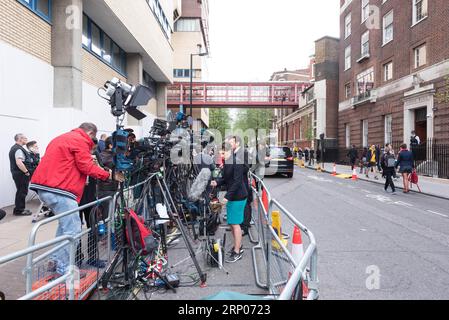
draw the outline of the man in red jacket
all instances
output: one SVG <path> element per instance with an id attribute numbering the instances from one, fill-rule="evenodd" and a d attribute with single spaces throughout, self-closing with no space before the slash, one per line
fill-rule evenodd
<path id="1" fill-rule="evenodd" d="M 91 153 L 94 143 L 92 139 L 96 137 L 97 131 L 97 127 L 91 123 L 83 123 L 79 128 L 55 138 L 48 146 L 45 154 L 35 172 L 32 178 L 30 188 L 38 193 L 39 197 L 52 212 L 56 215 L 73 210 L 77 209 L 82 196 L 87 176 L 104 181 L 114 179 L 121 182 L 124 180 L 122 173 L 117 173 L 112 178 L 112 171 L 105 171 L 94 163 Z M 73 237 L 81 233 L 81 223 L 78 211 L 59 219 L 59 225 L 57 230 L 56 237 L 67 235 Z M 65 274 L 69 260 L 69 254 L 67 246 L 53 255 L 53 265 L 49 267 L 60 274 Z"/>

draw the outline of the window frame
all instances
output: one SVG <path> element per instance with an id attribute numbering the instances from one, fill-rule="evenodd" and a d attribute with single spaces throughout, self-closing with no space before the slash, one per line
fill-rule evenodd
<path id="1" fill-rule="evenodd" d="M 385 144 L 390 143 L 390 145 L 393 141 L 392 142 L 393 136 L 393 118 L 392 114 L 389 114 L 384 116 L 384 140 Z M 388 130 L 389 128 L 389 132 Z"/>
<path id="2" fill-rule="evenodd" d="M 48 6 L 49 6 L 48 10 L 49 12 L 48 16 L 44 13 L 39 10 L 37 4 L 37 2 L 42 0 L 28 0 L 30 1 L 22 0 L 17 0 L 18 2 L 27 8 L 31 11 L 50 24 L 52 24 L 52 1 L 54 0 L 45 0 L 43 1 L 48 1 Z"/>
<path id="3" fill-rule="evenodd" d="M 89 45 L 82 43 L 82 47 L 91 54 L 111 68 L 123 76 L 127 77 L 126 55 L 126 51 L 121 48 L 106 32 L 87 15 L 83 12 L 83 20 L 85 16 L 87 19 L 87 37 Z M 92 26 L 94 25 L 98 28 L 100 35 L 100 54 L 92 50 Z M 111 60 L 110 62 L 103 57 L 105 51 L 104 48 L 104 39 L 106 35 L 110 40 L 110 50 Z M 118 47 L 120 52 L 120 66 L 116 66 L 116 61 L 114 58 L 114 54 L 113 50 L 115 44 Z"/>
<path id="4" fill-rule="evenodd" d="M 382 27 L 382 38 L 383 46 L 393 41 L 394 39 L 394 10 L 392 10 L 383 16 Z M 392 31 L 391 32 L 391 40 L 390 38 L 387 42 L 386 38 L 386 34 L 387 28 L 388 27 L 391 27 Z M 390 15 L 392 15 L 391 24 L 390 23 L 387 27 L 386 25 L 386 18 Z"/>

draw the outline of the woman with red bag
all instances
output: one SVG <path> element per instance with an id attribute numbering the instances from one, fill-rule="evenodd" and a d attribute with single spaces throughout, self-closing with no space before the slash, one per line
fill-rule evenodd
<path id="1" fill-rule="evenodd" d="M 414 169 L 414 160 L 413 153 L 407 149 L 407 144 L 403 144 L 400 148 L 402 150 L 400 150 L 396 164 L 396 170 L 399 166 L 399 172 L 401 173 L 403 177 L 404 193 L 408 193 L 410 192 L 409 187 L 409 179 Z"/>

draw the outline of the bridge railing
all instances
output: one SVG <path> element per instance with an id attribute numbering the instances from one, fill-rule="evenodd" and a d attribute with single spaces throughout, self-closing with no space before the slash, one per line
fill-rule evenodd
<path id="1" fill-rule="evenodd" d="M 209 106 L 219 105 L 224 106 L 297 106 L 299 102 L 300 93 L 305 89 L 307 85 L 302 83 L 280 82 L 275 83 L 194 83 L 192 86 L 192 104 L 196 106 L 200 105 Z M 176 83 L 168 87 L 168 106 L 175 106 L 183 104 L 190 104 L 190 83 Z"/>

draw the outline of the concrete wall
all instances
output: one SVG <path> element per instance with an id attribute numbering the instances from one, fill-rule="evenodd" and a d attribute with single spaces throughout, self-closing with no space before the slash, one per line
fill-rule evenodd
<path id="1" fill-rule="evenodd" d="M 134 0 L 132 7 L 128 1 L 116 0 L 104 0 L 104 2 L 112 12 L 122 23 L 143 49 L 151 58 L 158 70 L 153 70 L 146 70 L 153 75 L 155 80 L 160 81 L 171 82 L 173 73 L 172 67 L 173 65 L 173 50 L 169 41 L 163 33 L 159 24 L 150 8 L 145 0 Z M 161 2 L 168 20 L 173 27 L 173 2 L 166 0 Z M 142 25 L 145 21 L 145 26 Z"/>

